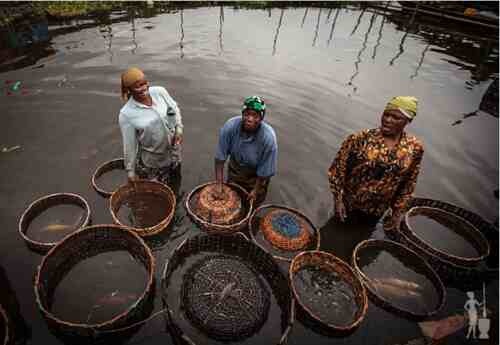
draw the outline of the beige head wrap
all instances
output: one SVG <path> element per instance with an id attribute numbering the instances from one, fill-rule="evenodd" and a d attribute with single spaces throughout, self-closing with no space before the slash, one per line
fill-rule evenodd
<path id="1" fill-rule="evenodd" d="M 138 68 L 134 67 L 133 67 L 131 68 L 130 68 L 121 75 L 121 93 L 122 99 L 126 101 L 130 96 L 129 87 L 130 87 L 136 82 L 143 79 L 144 75 L 143 71 Z"/>

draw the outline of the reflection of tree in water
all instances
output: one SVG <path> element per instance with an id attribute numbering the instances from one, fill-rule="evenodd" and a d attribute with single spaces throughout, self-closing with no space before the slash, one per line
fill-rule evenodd
<path id="1" fill-rule="evenodd" d="M 402 38 L 399 45 L 399 50 L 398 52 L 390 62 L 389 65 L 392 66 L 397 59 L 404 53 L 404 43 L 409 32 L 414 22 L 415 18 L 419 6 L 418 2 L 414 10 L 411 18 L 410 21 L 407 26 L 406 29 L 405 33 Z"/>
<path id="2" fill-rule="evenodd" d="M 366 6 L 361 12 L 353 29 L 350 35 L 352 36 L 357 30 L 361 22 L 361 20 L 366 10 Z"/>
<path id="3" fill-rule="evenodd" d="M 316 42 L 319 32 L 320 19 L 322 10 L 321 7 L 318 13 L 317 22 L 315 29 L 315 33 L 312 45 L 314 47 L 316 43 Z"/>
<path id="4" fill-rule="evenodd" d="M 333 10 L 333 8 L 330 8 L 328 13 L 327 15 L 327 19 L 326 17 L 325 23 L 327 23 L 329 21 L 331 14 Z"/>
<path id="5" fill-rule="evenodd" d="M 498 97 L 499 93 L 499 80 L 497 75 L 489 86 L 484 94 L 482 98 L 478 109 L 472 112 L 463 115 L 462 119 L 455 121 L 452 126 L 462 123 L 464 119 L 475 116 L 479 115 L 479 110 L 489 114 L 497 118 L 499 117 L 499 101 Z"/>
<path id="6" fill-rule="evenodd" d="M 423 50 L 417 66 L 413 75 L 410 76 L 410 79 L 414 79 L 418 74 L 419 70 L 421 67 L 423 63 L 425 56 L 425 55 L 428 50 L 430 46 L 430 43 L 426 45 L 426 46 Z"/>
<path id="7" fill-rule="evenodd" d="M 134 47 L 131 51 L 131 53 L 135 55 L 138 45 L 136 39 L 136 31 L 137 31 L 135 23 L 135 10 L 132 10 L 130 14 L 130 19 L 132 27 L 131 29 L 132 33 L 132 40 Z"/>
<path id="8" fill-rule="evenodd" d="M 304 14 L 301 25 L 301 29 L 303 26 L 308 13 L 309 8 L 306 8 Z"/>
<path id="9" fill-rule="evenodd" d="M 341 10 L 339 7 L 336 12 L 335 16 L 333 20 L 331 29 L 329 37 L 327 44 L 328 45 L 329 45 L 333 37 L 333 35 L 335 27 L 337 20 L 338 17 Z"/>
<path id="10" fill-rule="evenodd" d="M 388 0 L 384 9 L 384 14 L 382 17 L 382 19 L 380 27 L 378 33 L 378 37 L 375 45 L 373 49 L 372 59 L 375 59 L 377 49 L 380 44 L 382 36 L 382 33 L 384 25 L 386 18 L 386 14 L 385 16 L 386 10 L 390 2 Z"/>
<path id="11" fill-rule="evenodd" d="M 184 30 L 183 23 L 184 25 L 183 13 L 183 9 L 181 9 L 180 12 L 180 24 L 181 36 L 179 45 L 180 49 L 180 58 L 182 59 L 184 56 L 183 48 L 184 46 L 184 41 L 183 43 L 184 37 Z"/>
<path id="12" fill-rule="evenodd" d="M 275 35 L 273 43 L 273 48 L 272 55 L 274 56 L 276 52 L 276 49 L 279 32 L 282 24 L 282 22 L 284 15 L 284 9 L 281 9 L 281 12 L 278 24 Z"/>

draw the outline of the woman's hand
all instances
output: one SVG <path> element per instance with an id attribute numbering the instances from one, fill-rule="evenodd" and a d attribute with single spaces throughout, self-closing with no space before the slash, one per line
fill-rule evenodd
<path id="1" fill-rule="evenodd" d="M 255 201 L 257 197 L 257 190 L 255 187 L 254 190 L 253 188 L 249 194 L 248 193 L 247 199 L 251 202 L 255 202 Z"/>
<path id="2" fill-rule="evenodd" d="M 335 216 L 342 222 L 344 222 L 347 217 L 347 212 L 344 204 L 342 200 L 335 200 L 335 197 L 334 200 L 334 208 Z"/>
<path id="3" fill-rule="evenodd" d="M 176 146 L 181 145 L 183 140 L 182 135 L 180 135 L 176 134 L 177 135 L 174 135 L 172 144 L 174 145 L 172 146 Z"/>
<path id="4" fill-rule="evenodd" d="M 384 230 L 387 231 L 399 231 L 400 227 L 401 216 L 399 214 L 395 213 L 393 213 L 393 214 L 387 217 L 386 218 L 383 225 L 384 225 Z"/>

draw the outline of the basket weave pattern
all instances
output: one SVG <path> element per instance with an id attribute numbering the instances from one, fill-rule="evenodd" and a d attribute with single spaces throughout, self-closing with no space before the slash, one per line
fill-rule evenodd
<path id="1" fill-rule="evenodd" d="M 282 210 L 273 210 L 264 216 L 261 220 L 261 229 L 266 239 L 278 248 L 289 251 L 294 251 L 306 248 L 312 237 L 310 233 L 307 229 L 307 224 L 302 218 L 298 217 L 293 213 Z M 294 221 L 293 225 L 297 226 L 298 230 L 298 235 L 293 234 L 290 236 L 281 233 L 280 229 L 276 229 L 275 222 L 276 219 L 284 216 L 289 217 Z"/>

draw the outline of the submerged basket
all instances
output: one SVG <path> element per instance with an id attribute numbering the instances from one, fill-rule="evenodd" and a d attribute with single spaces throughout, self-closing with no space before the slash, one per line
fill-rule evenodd
<path id="1" fill-rule="evenodd" d="M 413 319 L 422 319 L 436 315 L 443 308 L 446 298 L 446 291 L 442 282 L 438 275 L 426 261 L 414 251 L 393 241 L 369 239 L 371 240 L 365 240 L 358 244 L 354 250 L 352 256 L 352 265 L 361 279 L 365 286 L 371 299 L 380 306 L 399 315 Z M 379 294 L 377 292 L 371 280 L 362 270 L 358 264 L 358 259 L 362 252 L 369 248 L 375 248 L 386 251 L 397 253 L 407 261 L 405 262 L 425 272 L 426 278 L 430 280 L 436 290 L 438 297 L 438 302 L 431 311 L 424 313 L 419 313 L 396 305 Z"/>
<path id="2" fill-rule="evenodd" d="M 109 208 L 114 222 L 131 230 L 143 237 L 155 235 L 166 229 L 172 220 L 176 206 L 176 198 L 174 193 L 170 187 L 162 183 L 148 180 L 138 180 L 131 183 L 121 186 L 110 196 L 110 201 Z M 148 193 L 160 196 L 166 199 L 167 215 L 162 221 L 155 225 L 150 227 L 140 228 L 122 224 L 117 216 L 118 211 L 135 193 Z"/>
<path id="3" fill-rule="evenodd" d="M 401 223 L 401 231 L 388 231 L 387 234 L 390 238 L 410 248 L 426 259 L 444 281 L 448 284 L 467 289 L 473 289 L 478 287 L 484 281 L 488 279 L 498 279 L 499 245 L 499 235 L 498 228 L 477 214 L 452 204 L 437 200 L 425 198 L 414 198 L 409 202 L 409 207 L 424 206 L 439 209 L 448 212 L 461 218 L 467 221 L 475 227 L 478 231 L 482 233 L 489 244 L 490 250 L 488 257 L 476 266 L 467 266 L 455 263 L 437 254 L 425 247 L 420 246 L 409 236 L 409 232 L 405 230 L 405 222 Z"/>
<path id="4" fill-rule="evenodd" d="M 270 332 L 279 330 L 273 343 L 281 344 L 285 342 L 294 320 L 294 305 L 288 282 L 271 256 L 252 243 L 241 232 L 233 235 L 198 235 L 186 240 L 179 244 L 165 265 L 162 280 L 163 301 L 167 309 L 167 325 L 174 339 L 181 339 L 190 344 L 205 343 L 209 340 L 224 343 L 231 341 L 242 341 L 253 336 L 259 338 L 261 342 L 270 342 Z M 264 326 L 269 319 L 271 292 L 280 310 L 280 330 Z M 181 296 L 177 299 L 177 289 L 181 290 Z M 254 337 L 250 340 L 259 343 Z M 169 289 L 174 293 L 169 296 Z"/>
<path id="5" fill-rule="evenodd" d="M 250 218 L 249 223 L 250 234 L 253 241 L 266 251 L 271 253 L 277 259 L 290 262 L 299 253 L 304 250 L 318 250 L 320 246 L 320 233 L 311 221 L 301 212 L 292 208 L 280 205 L 267 204 L 257 208 Z"/>
<path id="6" fill-rule="evenodd" d="M 363 285 L 351 267 L 347 263 L 331 254 L 321 251 L 306 251 L 301 253 L 294 258 L 289 269 L 289 278 L 295 298 L 303 310 L 315 321 L 333 331 L 340 332 L 350 332 L 359 326 L 367 313 L 368 303 L 367 296 Z M 342 280 L 352 287 L 355 302 L 357 306 L 357 310 L 352 321 L 345 325 L 338 325 L 327 322 L 317 315 L 315 311 L 310 309 L 302 299 L 297 290 L 294 278 L 297 273 L 302 269 L 310 266 L 330 272 L 335 272 L 339 277 Z"/>
<path id="7" fill-rule="evenodd" d="M 225 183 L 224 186 L 231 188 L 233 192 L 236 192 L 241 202 L 241 219 L 231 224 L 218 224 L 210 221 L 206 216 L 206 211 L 200 211 L 197 209 L 199 202 L 199 195 L 207 188 L 216 185 L 216 182 L 209 182 L 196 187 L 190 192 L 186 198 L 185 205 L 187 212 L 191 218 L 200 228 L 208 233 L 215 234 L 232 234 L 242 230 L 247 226 L 253 207 L 252 203 L 248 203 L 247 200 L 248 193 L 239 185 L 232 183 Z M 228 210 L 231 215 L 235 211 Z"/>
<path id="8" fill-rule="evenodd" d="M 36 217 L 41 213 L 51 207 L 62 204 L 71 204 L 79 206 L 85 211 L 85 215 L 82 217 L 81 224 L 75 231 L 78 231 L 89 224 L 91 215 L 90 206 L 84 198 L 76 194 L 66 193 L 56 193 L 39 198 L 29 205 L 29 207 L 25 210 L 20 219 L 18 226 L 18 230 L 21 236 L 29 248 L 39 253 L 43 254 L 55 246 L 59 242 L 43 242 L 37 241 L 28 237 L 27 232 L 30 224 L 33 220 Z"/>
<path id="9" fill-rule="evenodd" d="M 5 345 L 9 344 L 9 335 L 10 337 L 9 330 L 9 325 L 8 318 L 7 314 L 3 308 L 1 304 L 0 306 L 0 326 L 3 327 L 2 333 L 0 333 L 1 334 L 3 335 L 3 338 L 0 338 L 0 344 Z"/>
<path id="10" fill-rule="evenodd" d="M 93 174 L 91 182 L 94 189 L 101 195 L 105 197 L 110 197 L 114 191 L 109 191 L 99 186 L 98 179 L 104 174 L 110 171 L 117 169 L 125 170 L 124 162 L 124 158 L 119 158 L 112 160 L 108 161 L 99 166 Z"/>
<path id="11" fill-rule="evenodd" d="M 53 248 L 49 252 L 43 259 L 36 272 L 34 286 L 36 302 L 50 329 L 69 338 L 74 337 L 93 338 L 101 332 L 105 332 L 126 326 L 142 317 L 143 311 L 149 301 L 154 288 L 154 278 L 155 266 L 154 259 L 149 248 L 139 236 L 126 228 L 115 225 L 93 225 L 66 237 L 63 241 Z M 114 250 L 126 250 L 145 267 L 148 273 L 147 282 L 145 289 L 135 302 L 123 312 L 109 320 L 96 324 L 76 323 L 63 320 L 52 314 L 49 308 L 56 287 L 68 272 L 81 260 L 105 252 Z"/>

